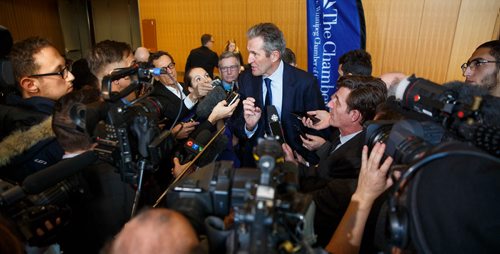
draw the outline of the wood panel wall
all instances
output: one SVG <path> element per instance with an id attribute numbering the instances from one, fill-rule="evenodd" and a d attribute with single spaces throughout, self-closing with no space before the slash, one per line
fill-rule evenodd
<path id="1" fill-rule="evenodd" d="M 156 19 L 158 49 L 170 52 L 173 56 L 177 65 L 178 73 L 183 71 L 189 51 L 201 45 L 200 39 L 202 34 L 206 33 L 213 34 L 215 41 L 214 50 L 220 55 L 228 39 L 235 39 L 246 64 L 248 54 L 246 47 L 246 32 L 249 27 L 260 22 L 272 22 L 278 25 L 284 33 L 288 46 L 296 53 L 299 66 L 305 69 L 307 64 L 306 11 L 305 13 L 306 0 L 255 1 L 249 0 L 226 1 L 222 0 L 186 0 L 182 1 L 166 0 L 139 0 L 139 11 L 141 19 Z"/>
<path id="2" fill-rule="evenodd" d="M 38 36 L 43 37 L 51 41 L 61 53 L 64 53 L 64 42 L 58 13 L 57 0 L 45 0 L 41 1 L 21 0 L 0 0 L 0 24 L 6 27 L 11 31 L 14 41 L 22 40 L 31 36 Z"/>
<path id="3" fill-rule="evenodd" d="M 363 0 L 367 30 L 367 49 L 372 55 L 375 75 L 391 71 L 401 71 L 407 73 L 415 73 L 439 83 L 451 80 L 462 80 L 460 66 L 471 54 L 480 43 L 498 37 L 500 0 L 416 0 L 412 1 L 390 0 Z M 179 71 L 183 69 L 190 50 L 200 46 L 200 36 L 204 33 L 212 33 L 216 41 L 215 51 L 220 54 L 227 39 L 235 38 L 245 60 L 247 56 L 245 32 L 251 26 L 260 22 L 272 22 L 278 25 L 284 32 L 288 47 L 296 52 L 299 68 L 307 69 L 306 0 L 239 0 L 235 1 L 215 0 L 186 0 L 182 1 L 166 0 L 139 0 L 140 19 L 157 19 L 158 48 L 172 53 L 178 66 Z"/>

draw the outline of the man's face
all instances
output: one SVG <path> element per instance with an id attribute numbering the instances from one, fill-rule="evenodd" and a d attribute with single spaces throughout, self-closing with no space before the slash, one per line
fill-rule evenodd
<path id="1" fill-rule="evenodd" d="M 225 82 L 230 83 L 234 81 L 238 78 L 240 67 L 236 58 L 234 57 L 228 57 L 230 58 L 225 58 L 220 61 L 219 64 L 219 68 L 222 78 Z"/>
<path id="2" fill-rule="evenodd" d="M 210 48 L 211 49 L 213 48 L 215 41 L 213 37 L 211 37 L 209 41 L 206 43 L 206 47 Z"/>
<path id="3" fill-rule="evenodd" d="M 497 64 L 493 62 L 481 63 L 481 61 L 497 61 L 494 57 L 490 55 L 490 48 L 478 48 L 472 55 L 467 62 L 468 66 L 463 73 L 463 75 L 466 79 L 465 82 L 477 85 L 484 86 L 490 90 L 497 86 L 497 76 L 500 74 L 496 66 Z"/>
<path id="4" fill-rule="evenodd" d="M 165 85 L 175 85 L 177 82 L 177 73 L 175 67 L 175 63 L 173 63 L 171 59 L 167 55 L 163 55 L 157 59 L 153 61 L 153 65 L 157 68 L 164 68 L 167 70 L 167 74 L 161 74 L 157 79 Z"/>
<path id="5" fill-rule="evenodd" d="M 277 61 L 279 61 L 279 54 L 277 51 L 273 51 L 270 56 L 266 56 L 266 53 L 264 49 L 264 40 L 260 37 L 256 37 L 248 40 L 247 47 L 249 54 L 248 58 L 248 62 L 251 66 L 251 71 L 254 76 L 260 76 L 262 75 L 269 76 L 277 69 L 278 65 Z"/>
<path id="6" fill-rule="evenodd" d="M 337 90 L 337 92 L 331 96 L 331 100 L 329 101 L 327 106 L 330 108 L 330 125 L 339 128 L 342 133 L 342 128 L 349 127 L 352 123 L 351 111 L 348 110 L 348 106 L 346 100 L 350 93 L 350 89 L 342 87 Z"/>
<path id="7" fill-rule="evenodd" d="M 54 75 L 33 77 L 34 83 L 37 88 L 36 96 L 48 98 L 54 100 L 58 100 L 59 98 L 72 91 L 72 81 L 75 79 L 71 72 L 67 71 L 66 77 L 62 77 L 61 75 Z M 65 67 L 65 60 L 54 47 L 50 46 L 41 49 L 38 53 L 34 54 L 35 64 L 39 66 L 38 70 L 35 74 L 39 74 L 52 73 L 62 71 Z"/>
<path id="8" fill-rule="evenodd" d="M 123 57 L 121 61 L 108 64 L 103 70 L 103 74 L 105 74 L 101 77 L 98 77 L 101 82 L 104 75 L 106 75 L 111 74 L 114 70 L 118 69 L 131 67 L 131 66 L 135 64 L 135 60 L 133 55 L 131 53 Z M 125 77 L 118 80 L 112 82 L 112 92 L 120 92 L 131 84 L 131 80 L 130 77 Z"/>

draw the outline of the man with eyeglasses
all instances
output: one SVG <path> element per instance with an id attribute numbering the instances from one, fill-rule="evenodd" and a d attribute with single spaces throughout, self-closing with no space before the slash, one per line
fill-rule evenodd
<path id="1" fill-rule="evenodd" d="M 239 61 L 239 57 L 234 53 L 229 51 L 225 51 L 227 52 L 222 53 L 219 60 L 219 68 L 222 80 L 223 87 L 227 92 L 237 90 L 237 81 L 239 74 L 241 65 Z"/>
<path id="2" fill-rule="evenodd" d="M 19 94 L 9 94 L 6 99 L 6 105 L 1 105 L 2 117 L 2 132 L 5 136 L 0 145 L 0 175 L 10 180 L 19 182 L 29 175 L 54 164 L 61 159 L 64 152 L 55 139 L 51 127 L 51 121 L 49 117 L 52 113 L 55 101 L 64 95 L 72 91 L 72 82 L 74 78 L 67 66 L 65 60 L 51 43 L 45 39 L 37 37 L 31 37 L 15 44 L 11 50 L 10 57 Z"/>
<path id="3" fill-rule="evenodd" d="M 491 95 L 500 97 L 500 40 L 493 40 L 482 44 L 477 48 L 467 62 L 461 65 L 462 72 L 465 78 L 465 82 L 486 87 L 490 92 Z"/>

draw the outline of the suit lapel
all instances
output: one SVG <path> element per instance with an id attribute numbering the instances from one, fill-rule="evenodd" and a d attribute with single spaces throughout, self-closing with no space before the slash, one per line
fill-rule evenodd
<path id="1" fill-rule="evenodd" d="M 295 74 L 291 66 L 285 63 L 284 62 L 283 79 L 283 95 L 282 104 L 281 121 L 283 125 L 286 123 L 290 122 L 290 116 L 291 118 L 290 112 L 292 112 L 293 108 L 294 101 L 296 89 L 296 83 Z M 288 128 L 283 127 L 284 130 Z"/>

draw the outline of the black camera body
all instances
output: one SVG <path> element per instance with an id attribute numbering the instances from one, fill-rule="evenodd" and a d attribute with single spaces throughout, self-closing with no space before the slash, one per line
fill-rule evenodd
<path id="1" fill-rule="evenodd" d="M 139 171 L 143 169 L 155 171 L 161 161 L 171 149 L 170 131 L 161 131 L 158 124 L 163 115 L 164 105 L 163 98 L 149 96 L 152 90 L 152 76 L 155 70 L 133 67 L 121 69 L 103 78 L 101 94 L 106 101 L 99 114 L 102 121 L 97 126 L 94 135 L 98 144 L 95 150 L 101 159 L 117 167 L 123 181 L 133 184 L 137 184 Z M 112 92 L 112 82 L 124 78 L 129 78 L 132 82 L 128 87 L 119 92 Z M 130 102 L 125 100 L 124 97 L 134 92 L 138 97 Z"/>
<path id="2" fill-rule="evenodd" d="M 460 141 L 472 143 L 481 149 L 495 156 L 500 157 L 500 135 L 498 134 L 499 126 L 488 125 L 483 122 L 487 117 L 484 113 L 483 105 L 498 99 L 490 96 L 470 94 L 471 98 L 466 101 L 459 98 L 459 92 L 451 88 L 433 83 L 427 80 L 412 76 L 394 88 L 389 89 L 389 95 L 394 95 L 387 100 L 393 108 L 404 115 L 409 116 L 409 120 L 393 121 L 369 121 L 364 124 L 367 130 L 365 143 L 371 148 L 377 142 L 383 142 L 387 143 L 386 155 L 394 157 L 395 163 L 406 164 L 410 165 L 422 158 L 428 153 L 430 149 L 445 141 Z M 415 113 L 419 115 L 418 120 L 414 119 Z"/>
<path id="3" fill-rule="evenodd" d="M 389 247 L 414 248 L 421 253 L 441 252 L 452 249 L 457 241 L 439 241 L 437 236 L 427 233 L 436 232 L 443 236 L 454 235 L 464 235 L 461 231 L 473 232 L 464 238 L 468 240 L 463 246 L 474 246 L 474 251 L 480 248 L 487 249 L 497 240 L 488 239 L 488 235 L 494 235 L 492 231 L 485 234 L 475 228 L 490 227 L 490 221 L 467 224 L 473 226 L 458 230 L 457 221 L 463 220 L 448 220 L 449 224 L 433 223 L 444 221 L 457 211 L 468 213 L 466 218 L 472 218 L 485 213 L 498 214 L 493 202 L 483 202 L 485 211 L 474 211 L 479 205 L 474 203 L 476 193 L 466 197 L 459 193 L 473 193 L 465 190 L 465 185 L 472 186 L 479 185 L 488 189 L 487 180 L 498 178 L 498 169 L 500 153 L 500 139 L 498 122 L 494 121 L 495 114 L 492 109 L 496 110 L 500 100 L 461 82 L 442 86 L 413 76 L 399 83 L 396 89 L 391 88 L 394 96 L 387 101 L 398 111 L 410 120 L 392 121 L 373 121 L 365 123 L 367 131 L 365 142 L 371 149 L 376 142 L 384 142 L 386 146 L 385 155 L 393 157 L 394 162 L 391 170 L 402 170 L 400 179 L 393 178 L 395 184 L 390 189 L 385 220 L 386 232 Z M 449 205 L 458 198 L 463 207 Z M 422 219 L 432 217 L 434 222 Z M 462 244 L 456 251 L 463 251 Z M 445 231 L 454 227 L 449 233 Z M 467 211 L 464 207 L 473 208 Z M 440 190 L 436 194 L 432 190 Z M 445 216 L 439 217 L 439 212 Z"/>
<path id="4" fill-rule="evenodd" d="M 236 243 L 233 250 L 225 250 L 228 252 L 245 251 L 249 253 L 274 253 L 279 251 L 280 247 L 286 242 L 292 245 L 309 245 L 315 242 L 313 226 L 313 218 L 315 210 L 315 206 L 311 195 L 297 193 L 296 169 L 276 158 L 275 151 L 264 149 L 265 154 L 259 154 L 259 168 L 243 168 L 235 169 L 230 161 L 215 162 L 204 167 L 182 179 L 173 186 L 166 199 L 166 206 L 182 213 L 187 217 L 199 233 L 205 233 L 204 222 L 207 217 L 212 216 L 223 218 L 234 211 L 234 225 L 233 229 Z M 259 144 L 257 148 L 274 143 L 273 147 L 280 148 L 279 143 L 274 140 L 266 140 L 266 144 Z"/>

